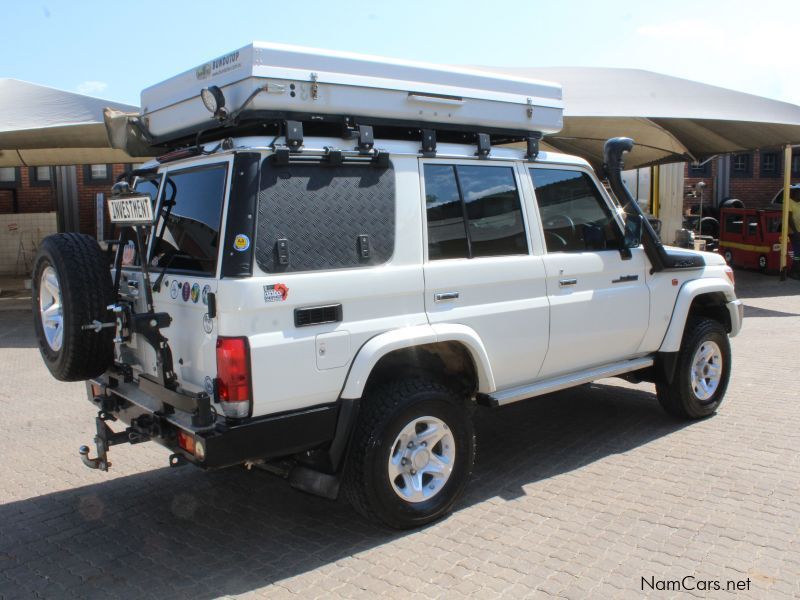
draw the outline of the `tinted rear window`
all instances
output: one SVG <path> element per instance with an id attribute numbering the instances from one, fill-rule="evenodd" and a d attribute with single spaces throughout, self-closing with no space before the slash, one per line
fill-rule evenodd
<path id="1" fill-rule="evenodd" d="M 154 261 L 157 266 L 169 265 L 170 270 L 182 270 L 215 275 L 219 245 L 221 216 L 226 184 L 227 165 L 223 164 L 168 173 L 162 194 L 162 208 L 157 229 L 159 234 L 163 231 L 163 237 L 154 251 Z"/>

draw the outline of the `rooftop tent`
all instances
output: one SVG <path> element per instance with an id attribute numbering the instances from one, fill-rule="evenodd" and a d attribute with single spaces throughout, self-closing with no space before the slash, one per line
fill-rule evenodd
<path id="1" fill-rule="evenodd" d="M 0 166 L 34 166 L 141 162 L 141 159 L 133 159 L 123 151 L 111 149 L 103 119 L 103 109 L 107 107 L 126 112 L 139 112 L 136 107 L 51 88 L 13 79 L 0 79 Z"/>
<path id="2" fill-rule="evenodd" d="M 549 145 L 557 150 L 582 156 L 597 166 L 602 162 L 602 149 L 605 139 L 621 135 L 633 138 L 636 142 L 634 150 L 626 159 L 626 168 L 633 168 L 679 160 L 703 160 L 713 155 L 800 143 L 800 106 L 653 72 L 633 69 L 578 67 L 548 67 L 536 68 L 480 67 L 485 70 L 514 76 L 546 79 L 562 83 L 564 98 L 564 127 L 561 132 L 545 138 Z"/>

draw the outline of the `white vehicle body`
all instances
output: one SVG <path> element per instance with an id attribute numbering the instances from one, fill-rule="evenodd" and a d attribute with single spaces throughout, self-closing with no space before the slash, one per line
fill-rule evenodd
<path id="1" fill-rule="evenodd" d="M 531 164 L 518 149 L 494 149 L 490 160 L 476 159 L 468 146 L 440 145 L 436 159 L 419 158 L 415 143 L 379 139 L 381 149 L 388 151 L 396 177 L 396 243 L 391 260 L 379 266 L 279 274 L 264 273 L 255 263 L 252 278 L 221 279 L 222 253 L 230 249 L 220 248 L 217 272 L 213 277 L 167 274 L 166 280 L 208 287 L 217 295 L 217 313 L 211 333 L 203 331 L 204 304 L 171 297 L 169 284 L 154 295 L 156 310 L 168 312 L 175 319 L 168 334 L 181 387 L 201 392 L 205 378 L 216 376 L 215 340 L 217 336 L 248 336 L 253 366 L 253 417 L 298 410 L 361 395 L 372 368 L 384 355 L 401 348 L 451 341 L 464 345 L 479 369 L 478 393 L 505 398 L 538 390 L 535 384 L 608 368 L 616 374 L 639 369 L 658 352 L 677 352 L 691 301 L 700 293 L 722 292 L 730 306 L 731 334 L 735 336 L 740 326 L 739 308 L 724 260 L 716 254 L 703 253 L 708 265 L 700 270 L 652 273 L 643 249 L 635 248 L 631 259 L 623 260 L 617 250 L 574 253 L 547 253 L 534 187 L 528 173 Z M 422 166 L 429 163 L 512 167 L 521 193 L 528 254 L 515 256 L 429 261 Z M 209 164 L 230 164 L 236 149 L 265 148 L 265 139 L 237 138 L 230 152 L 168 164 L 158 171 L 167 174 Z M 344 318 L 339 322 L 296 328 L 293 315 L 296 308 L 341 302 Z M 617 208 L 585 161 L 561 154 L 540 153 L 536 168 L 557 168 L 588 174 L 612 211 Z M 285 302 L 264 302 L 264 287 L 283 284 L 290 290 Z M 155 372 L 155 354 L 150 347 L 133 341 L 142 354 L 139 367 L 145 372 Z M 338 140 L 306 139 L 306 153 L 320 152 Z M 458 293 L 458 298 L 437 301 L 437 294 Z M 135 281 L 140 273 L 128 270 L 126 278 Z M 264 149 L 258 151 L 263 161 L 272 153 Z M 564 286 L 562 281 L 575 279 L 575 285 Z M 614 283 L 621 276 L 634 281 Z"/>
<path id="2" fill-rule="evenodd" d="M 365 516 L 402 529 L 438 519 L 452 507 L 469 478 L 476 449 L 471 415 L 475 404 L 497 407 L 611 376 L 654 382 L 661 407 L 679 419 L 711 416 L 724 398 L 731 370 L 729 338 L 741 328 L 742 306 L 735 296 L 732 271 L 719 255 L 664 247 L 622 182 L 622 155 L 633 148 L 632 139 L 612 138 L 604 147 L 605 174 L 615 199 L 581 158 L 539 151 L 539 140 L 562 127 L 561 89 L 558 85 L 388 59 L 255 43 L 143 91 L 141 116 L 106 115 L 111 143 L 137 156 L 166 152 L 130 174 L 113 189 L 112 214 L 127 224 L 117 241 L 112 282 L 107 257 L 90 237 L 64 233 L 45 239 L 33 270 L 35 323 L 43 358 L 52 374 L 63 381 L 87 380 L 88 398 L 98 409 L 95 459 L 84 445 L 79 452 L 86 466 L 107 471 L 110 445 L 153 440 L 174 451 L 169 464 L 192 463 L 208 470 L 242 464 L 284 470 L 295 487 L 333 498 L 341 485 L 354 507 Z M 114 432 L 106 421 L 122 421 L 127 429 Z M 140 225 L 151 210 L 156 221 Z"/>

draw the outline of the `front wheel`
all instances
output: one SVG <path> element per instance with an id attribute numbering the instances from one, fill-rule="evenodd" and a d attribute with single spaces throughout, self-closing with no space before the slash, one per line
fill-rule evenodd
<path id="1" fill-rule="evenodd" d="M 370 393 L 363 399 L 345 474 L 345 493 L 356 510 L 366 517 L 397 529 L 406 529 L 423 525 L 439 518 L 449 511 L 462 492 L 472 471 L 475 451 L 474 431 L 466 403 L 451 390 L 433 381 L 420 379 L 393 382 Z"/>
<path id="2" fill-rule="evenodd" d="M 700 419 L 711 415 L 716 411 L 723 399 L 728 385 L 731 368 L 731 355 L 729 339 L 725 328 L 717 321 L 711 319 L 691 317 L 687 323 L 678 357 L 677 369 L 672 383 L 661 382 L 656 385 L 658 400 L 665 411 L 674 416 L 685 419 Z"/>

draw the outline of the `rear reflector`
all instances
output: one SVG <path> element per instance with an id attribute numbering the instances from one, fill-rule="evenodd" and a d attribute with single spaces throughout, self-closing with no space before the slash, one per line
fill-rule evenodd
<path id="1" fill-rule="evenodd" d="M 219 336 L 216 342 L 217 372 L 217 387 L 218 395 L 224 414 L 229 417 L 241 418 L 249 415 L 252 396 L 249 348 L 247 337 L 227 337 Z"/>
<path id="2" fill-rule="evenodd" d="M 186 451 L 191 454 L 195 454 L 195 441 L 193 436 L 179 429 L 177 434 L 179 446 Z"/>

